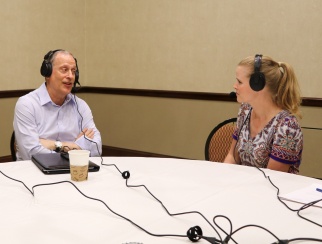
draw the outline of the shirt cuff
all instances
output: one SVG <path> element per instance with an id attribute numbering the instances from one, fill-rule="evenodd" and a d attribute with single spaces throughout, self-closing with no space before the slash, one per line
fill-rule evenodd
<path id="1" fill-rule="evenodd" d="M 83 136 L 82 136 L 75 141 L 75 142 L 80 148 L 84 150 L 89 150 L 89 152 L 91 148 L 91 144 L 94 143 L 89 140 L 91 139 L 87 139 Z"/>

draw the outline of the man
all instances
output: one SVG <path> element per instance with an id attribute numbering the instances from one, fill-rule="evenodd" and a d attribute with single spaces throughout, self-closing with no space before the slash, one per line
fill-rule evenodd
<path id="1" fill-rule="evenodd" d="M 77 61 L 70 52 L 59 49 L 47 53 L 44 58 L 41 68 L 41 73 L 45 78 L 45 82 L 37 89 L 18 99 L 15 109 L 14 120 L 14 127 L 17 145 L 17 160 L 30 160 L 33 154 L 44 153 L 54 153 L 62 151 L 66 152 L 73 149 L 78 149 L 89 150 L 92 156 L 100 156 L 102 149 L 101 136 L 95 125 L 91 111 L 86 102 L 71 93 L 73 87 L 78 83 L 79 73 Z"/>

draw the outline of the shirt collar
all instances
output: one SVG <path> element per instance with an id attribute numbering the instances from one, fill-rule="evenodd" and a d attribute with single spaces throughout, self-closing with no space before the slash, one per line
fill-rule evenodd
<path id="1" fill-rule="evenodd" d="M 51 99 L 47 90 L 46 86 L 46 82 L 45 82 L 39 87 L 38 91 L 40 92 L 38 92 L 40 100 L 40 102 L 42 106 L 50 102 L 50 103 L 55 104 Z M 70 94 L 68 94 L 65 100 L 63 105 L 66 104 L 72 100 L 73 102 L 72 95 Z"/>

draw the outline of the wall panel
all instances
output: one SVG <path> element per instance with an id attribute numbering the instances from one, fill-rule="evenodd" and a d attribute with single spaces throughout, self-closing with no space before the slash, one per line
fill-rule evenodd
<path id="1" fill-rule="evenodd" d="M 71 51 L 79 60 L 79 66 L 82 71 L 85 61 L 85 0 L 54 0 L 56 1 L 48 0 L 0 0 L 0 27 L 1 31 L 0 46 L 1 57 L 0 60 L 0 71 L 1 77 L 0 90 L 8 90 L 31 89 L 37 88 L 44 80 L 39 71 L 44 55 L 50 50 L 61 48 Z"/>
<path id="2" fill-rule="evenodd" d="M 274 0 L 270 1 L 262 0 L 228 1 L 200 0 L 165 0 L 161 1 L 139 0 L 119 0 L 115 1 L 96 0 L 87 2 L 86 36 L 87 52 L 86 79 L 91 86 L 133 88 L 165 90 L 217 92 L 230 92 L 235 81 L 235 69 L 238 62 L 245 57 L 259 52 L 273 57 L 278 61 L 285 61 L 293 65 L 305 97 L 321 97 L 321 79 L 322 55 L 317 55 L 316 50 L 322 49 L 322 29 L 320 25 L 322 21 L 322 2 L 318 0 Z"/>

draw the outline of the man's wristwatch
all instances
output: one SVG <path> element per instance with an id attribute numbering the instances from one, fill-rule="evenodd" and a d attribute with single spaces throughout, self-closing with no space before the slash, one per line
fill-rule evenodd
<path id="1" fill-rule="evenodd" d="M 55 150 L 53 151 L 57 152 L 61 152 L 62 148 L 62 142 L 58 141 L 55 141 Z"/>

